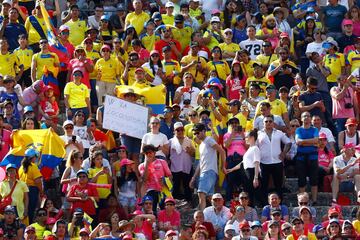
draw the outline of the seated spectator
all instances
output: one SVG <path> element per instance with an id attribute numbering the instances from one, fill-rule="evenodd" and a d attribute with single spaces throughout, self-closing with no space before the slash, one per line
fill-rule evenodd
<path id="1" fill-rule="evenodd" d="M 232 240 L 239 240 L 244 239 L 255 240 L 259 239 L 257 237 L 251 236 L 251 229 L 249 223 L 245 220 L 239 224 L 240 234 L 240 235 L 233 237 Z"/>
<path id="2" fill-rule="evenodd" d="M 25 229 L 24 234 L 24 239 L 27 240 L 36 240 L 36 232 L 35 228 L 31 226 L 27 226 Z"/>
<path id="3" fill-rule="evenodd" d="M 328 210 L 327 217 L 328 219 L 321 224 L 324 228 L 325 229 L 327 230 L 328 226 L 329 226 L 330 222 L 332 219 L 336 219 L 338 223 L 342 225 L 344 221 L 342 216 L 341 207 L 338 205 L 337 205 L 330 207 Z"/>
<path id="4" fill-rule="evenodd" d="M 316 240 L 316 238 L 315 234 L 311 233 L 308 229 L 304 228 L 304 224 L 302 220 L 300 218 L 296 217 L 291 221 L 291 222 L 293 230 L 291 235 L 287 236 L 287 238 L 285 239 L 290 240 L 299 239 L 299 237 L 304 236 L 306 236 L 308 240 Z"/>
<path id="5" fill-rule="evenodd" d="M 271 220 L 268 224 L 268 228 L 265 234 L 264 240 L 274 239 L 281 239 L 281 235 L 280 226 L 279 222 L 278 222 L 275 220 Z"/>
<path id="6" fill-rule="evenodd" d="M 276 193 L 270 193 L 268 196 L 268 201 L 269 205 L 264 206 L 264 207 L 261 214 L 261 222 L 265 222 L 266 221 L 271 220 L 271 216 L 270 218 L 271 213 L 271 209 L 280 209 L 281 211 L 281 215 L 283 220 L 286 221 L 289 219 L 289 215 L 287 206 L 279 204 L 281 203 L 281 200 L 278 194 Z"/>
<path id="7" fill-rule="evenodd" d="M 341 151 L 341 155 L 335 157 L 333 162 L 334 170 L 334 174 L 332 182 L 332 202 L 337 204 L 337 198 L 338 192 L 349 191 L 354 191 L 354 189 L 357 193 L 360 189 L 359 160 L 354 157 L 354 145 L 351 143 L 349 143 L 344 145 Z"/>
<path id="8" fill-rule="evenodd" d="M 359 143 L 360 139 L 360 131 L 357 130 L 358 123 L 356 119 L 354 118 L 350 118 L 346 120 L 345 127 L 346 128 L 345 130 L 338 133 L 338 148 L 341 149 L 342 149 L 345 144 L 347 144 L 351 143 L 355 146 Z"/>
<path id="9" fill-rule="evenodd" d="M 235 212 L 232 217 L 226 224 L 225 228 L 225 230 L 227 226 L 232 226 L 237 236 L 240 232 L 239 227 L 239 223 L 245 220 L 245 208 L 242 206 L 238 206 L 235 208 Z"/>
<path id="10" fill-rule="evenodd" d="M 20 120 L 14 115 L 14 103 L 9 99 L 7 100 L 5 100 L 2 105 L 4 106 L 2 107 L 3 113 L 3 127 L 7 130 L 11 131 L 20 128 L 21 124 Z"/>
<path id="11" fill-rule="evenodd" d="M 319 136 L 318 158 L 318 162 L 319 166 L 318 171 L 318 186 L 321 192 L 322 189 L 323 191 L 324 184 L 324 180 L 325 176 L 330 175 L 332 174 L 333 168 L 333 160 L 334 156 L 333 152 L 328 149 L 327 144 L 327 138 L 325 133 L 320 133 Z"/>
<path id="12" fill-rule="evenodd" d="M 160 211 L 158 214 L 158 221 L 159 227 L 160 233 L 159 231 L 160 238 L 163 238 L 165 234 L 166 233 L 171 230 L 173 230 L 177 233 L 179 232 L 180 228 L 180 212 L 176 210 L 175 205 L 175 200 L 172 198 L 166 198 L 165 201 L 165 209 Z"/>
<path id="13" fill-rule="evenodd" d="M 313 221 L 313 219 L 310 208 L 306 207 L 308 206 L 304 206 L 299 209 L 299 214 L 300 218 L 304 223 L 304 228 L 311 232 L 314 226 Z"/>
<path id="14" fill-rule="evenodd" d="M 330 218 L 329 224 L 326 228 L 326 231 L 328 239 L 342 239 L 341 232 L 341 224 L 337 218 L 332 218 L 331 220 Z"/>
<path id="15" fill-rule="evenodd" d="M 270 213 L 271 215 L 271 220 L 269 220 L 265 222 L 262 224 L 262 228 L 263 232 L 267 232 L 270 226 L 269 226 L 270 224 L 276 222 L 279 226 L 279 230 L 284 222 L 286 221 L 282 220 L 282 217 L 280 209 L 274 208 L 272 208 Z"/>
<path id="16" fill-rule="evenodd" d="M 286 237 L 292 234 L 292 225 L 288 222 L 284 222 L 286 223 L 282 224 L 281 229 L 281 233 L 283 237 L 288 238 Z"/>
<path id="17" fill-rule="evenodd" d="M 81 208 L 76 208 L 74 211 L 72 219 L 71 217 L 71 221 L 68 225 L 68 227 L 69 235 L 71 239 L 75 238 L 79 238 L 83 233 L 85 233 L 84 229 L 85 229 L 87 234 L 89 235 L 92 228 L 89 223 L 85 220 L 84 216 L 84 212 Z"/>
<path id="18" fill-rule="evenodd" d="M 212 223 L 210 222 L 205 221 L 204 215 L 203 211 L 199 210 L 197 211 L 195 211 L 193 219 L 194 221 L 191 226 L 192 228 L 192 232 L 196 232 L 195 231 L 198 226 L 203 226 L 205 227 L 207 232 L 208 232 L 208 236 L 210 240 L 215 240 L 216 238 L 216 233 Z"/>
<path id="19" fill-rule="evenodd" d="M 214 230 L 215 228 L 217 238 L 222 239 L 224 236 L 224 228 L 226 224 L 226 222 L 230 219 L 232 215 L 229 208 L 225 207 L 224 204 L 224 200 L 221 194 L 219 193 L 214 193 L 211 199 L 212 205 L 204 209 L 204 214 L 205 220 L 214 223 Z"/>
<path id="20" fill-rule="evenodd" d="M 253 223 L 254 221 L 258 220 L 258 216 L 255 208 L 249 206 L 250 200 L 249 195 L 248 193 L 243 191 L 239 195 L 239 202 L 240 206 L 244 207 L 245 209 L 245 219 L 248 221 Z"/>
<path id="21" fill-rule="evenodd" d="M 299 212 L 300 208 L 304 207 L 308 207 L 310 209 L 313 220 L 317 219 L 316 218 L 316 210 L 315 208 L 310 206 L 309 199 L 310 201 L 309 194 L 306 192 L 301 192 L 303 193 L 298 193 L 297 196 L 298 206 L 294 207 L 292 211 L 292 217 L 299 217 Z"/>
<path id="22" fill-rule="evenodd" d="M 257 237 L 259 239 L 263 239 L 263 235 L 261 222 L 257 220 L 256 221 L 252 221 L 250 227 L 251 225 L 251 235 Z"/>
<path id="23" fill-rule="evenodd" d="M 345 238 L 353 238 L 357 239 L 359 238 L 356 233 L 354 227 L 350 221 L 349 220 L 345 220 L 343 223 L 342 228 L 342 237 Z"/>
<path id="24" fill-rule="evenodd" d="M 134 231 L 136 235 L 137 239 L 150 239 L 152 238 L 152 226 L 156 219 L 155 215 L 151 214 L 145 214 L 139 210 L 136 210 L 133 214 L 133 222 L 135 223 L 135 227 Z M 140 237 L 143 236 L 144 236 L 144 238 Z"/>
<path id="25" fill-rule="evenodd" d="M 4 210 L 4 217 L 0 222 L 0 228 L 2 232 L 3 230 L 3 236 L 11 236 L 17 239 L 22 239 L 25 226 L 18 219 L 17 220 L 15 207 L 8 205 Z M 39 238 L 42 239 L 42 238 L 43 237 Z"/>

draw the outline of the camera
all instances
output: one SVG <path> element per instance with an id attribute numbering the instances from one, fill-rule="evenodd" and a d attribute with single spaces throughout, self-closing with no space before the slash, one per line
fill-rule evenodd
<path id="1" fill-rule="evenodd" d="M 185 99 L 183 102 L 184 105 L 190 105 L 191 104 L 191 100 L 189 99 Z"/>
<path id="2" fill-rule="evenodd" d="M 349 103 L 345 103 L 344 107 L 347 109 L 349 109 L 353 108 L 353 104 Z"/>

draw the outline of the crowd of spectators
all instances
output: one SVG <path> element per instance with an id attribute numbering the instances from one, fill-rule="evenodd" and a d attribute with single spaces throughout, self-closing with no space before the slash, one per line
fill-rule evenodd
<path id="1" fill-rule="evenodd" d="M 37 148 L 25 146 L 20 168 L 15 162 L 5 166 L 6 177 L 0 183 L 0 239 L 112 239 L 244 239 L 248 240 L 269 239 L 360 239 L 360 208 L 355 206 L 349 214 L 344 214 L 341 206 L 352 204 L 343 192 L 355 193 L 360 205 L 360 107 L 360 1 L 354 0 L 116 0 L 1 0 L 0 20 L 0 161 L 5 158 L 13 146 L 13 134 L 22 130 L 49 129 L 61 137 L 66 154 L 49 179 L 44 177 L 39 164 L 42 154 Z M 141 139 L 119 132 L 108 133 L 103 127 L 106 94 L 149 108 L 148 131 Z M 139 89 L 163 86 L 162 96 L 153 95 L 149 98 L 166 99 L 160 111 L 147 106 L 149 96 L 142 96 Z M 281 201 L 288 191 L 297 193 L 297 206 L 287 206 Z M 297 177 L 298 189 L 287 189 L 285 179 Z M 329 192 L 331 199 L 325 204 L 318 199 L 319 192 Z M 327 209 L 327 215 L 319 216 L 317 205 Z M 108 147 L 113 138 L 116 146 Z M 48 19 L 54 27 L 49 30 Z"/>

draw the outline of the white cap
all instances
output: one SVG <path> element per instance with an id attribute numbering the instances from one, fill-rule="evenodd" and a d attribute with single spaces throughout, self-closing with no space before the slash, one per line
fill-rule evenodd
<path id="1" fill-rule="evenodd" d="M 220 193 L 216 193 L 212 195 L 212 200 L 217 199 L 223 199 L 222 195 Z"/>
<path id="2" fill-rule="evenodd" d="M 7 4 L 12 5 L 12 0 L 5 0 L 1 3 L 3 4 Z"/>
<path id="3" fill-rule="evenodd" d="M 189 0 L 190 3 L 191 1 L 194 2 L 200 2 L 200 0 Z"/>
<path id="4" fill-rule="evenodd" d="M 224 31 L 224 33 L 229 32 L 233 33 L 231 32 L 233 32 L 232 29 L 228 28 L 227 27 Z"/>
<path id="5" fill-rule="evenodd" d="M 183 124 L 180 122 L 176 122 L 174 125 L 174 130 L 178 129 L 179 128 L 183 128 Z"/>
<path id="6" fill-rule="evenodd" d="M 66 25 L 61 25 L 59 29 L 59 32 L 61 32 L 65 30 L 70 31 L 70 28 Z"/>
<path id="7" fill-rule="evenodd" d="M 208 53 L 206 51 L 202 51 L 202 50 L 198 52 L 198 56 L 201 57 L 205 58 L 207 61 L 209 58 Z"/>
<path id="8" fill-rule="evenodd" d="M 229 230 L 235 230 L 236 232 L 236 230 L 233 224 L 226 224 L 225 228 L 224 229 L 224 233 L 225 233 Z"/>
<path id="9" fill-rule="evenodd" d="M 216 16 L 213 16 L 210 21 L 210 23 L 215 22 L 220 22 L 220 18 Z"/>
<path id="10" fill-rule="evenodd" d="M 167 3 L 166 1 L 165 8 L 175 7 L 173 6 L 175 6 L 173 2 L 169 1 Z"/>
<path id="11" fill-rule="evenodd" d="M 73 121 L 69 120 L 65 120 L 67 121 L 64 121 L 63 126 L 64 127 L 68 125 L 74 125 Z"/>

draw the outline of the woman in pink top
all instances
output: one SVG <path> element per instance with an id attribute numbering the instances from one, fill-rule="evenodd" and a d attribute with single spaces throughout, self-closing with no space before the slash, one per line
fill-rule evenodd
<path id="1" fill-rule="evenodd" d="M 333 158 L 335 157 L 333 153 L 328 149 L 327 144 L 327 138 L 325 133 L 320 133 L 319 136 L 318 158 L 318 162 L 319 166 L 318 171 L 318 185 L 320 190 L 323 188 L 324 178 L 326 175 L 330 175 L 332 174 Z"/>
<path id="2" fill-rule="evenodd" d="M 94 65 L 91 59 L 87 58 L 86 55 L 84 47 L 80 46 L 77 46 L 75 50 L 74 57 L 74 58 L 70 60 L 69 65 L 69 73 L 67 77 L 68 81 L 71 79 L 71 81 L 73 81 L 73 77 L 71 73 L 72 73 L 73 69 L 77 68 L 81 69 L 83 73 L 83 77 L 81 81 L 81 83 L 85 84 L 89 90 L 90 88 L 91 90 L 89 74 L 93 72 L 94 68 Z"/>
<path id="3" fill-rule="evenodd" d="M 240 97 L 240 90 L 245 88 L 246 80 L 247 78 L 245 74 L 244 74 L 239 61 L 238 60 L 234 60 L 232 64 L 231 70 L 231 74 L 227 77 L 226 82 L 226 96 L 229 101 L 233 99 L 239 99 Z"/>
<path id="4" fill-rule="evenodd" d="M 179 211 L 176 210 L 175 205 L 175 200 L 172 198 L 166 198 L 165 201 L 165 209 L 160 211 L 158 214 L 158 218 L 159 230 L 160 230 L 159 234 L 161 239 L 163 239 L 165 235 L 165 234 L 168 230 L 172 230 L 179 231 L 180 229 L 180 215 Z"/>
<path id="5" fill-rule="evenodd" d="M 353 22 L 353 34 L 358 37 L 360 36 L 360 8 L 356 5 L 355 5 L 351 7 L 347 13 L 347 17 L 345 18 L 352 20 Z"/>
<path id="6" fill-rule="evenodd" d="M 0 159 L 3 159 L 8 152 L 10 148 L 10 144 L 11 140 L 10 139 L 11 131 L 7 130 L 3 127 L 3 122 L 4 120 L 3 115 L 0 114 Z"/>
<path id="7" fill-rule="evenodd" d="M 227 150 L 226 169 L 230 169 L 242 162 L 244 153 L 246 152 L 246 147 L 244 131 L 240 125 L 239 119 L 235 117 L 231 117 L 228 122 L 228 132 L 224 136 L 224 145 Z M 229 201 L 233 198 L 232 193 L 235 186 L 239 185 L 241 177 L 241 171 L 242 170 L 238 169 L 226 175 L 227 182 L 226 193 L 226 201 Z"/>

